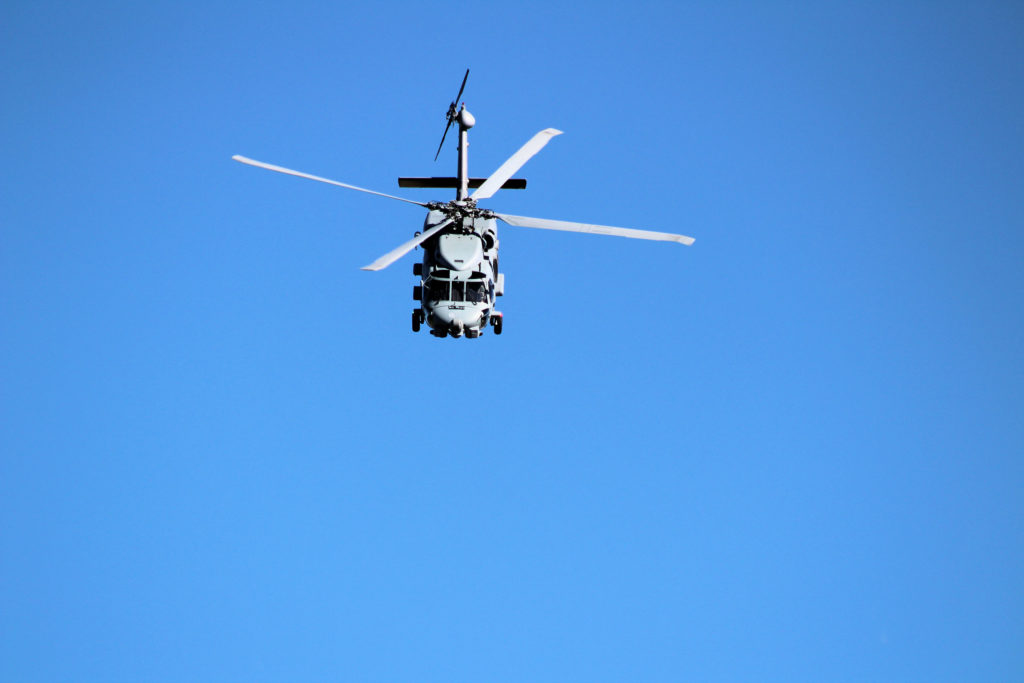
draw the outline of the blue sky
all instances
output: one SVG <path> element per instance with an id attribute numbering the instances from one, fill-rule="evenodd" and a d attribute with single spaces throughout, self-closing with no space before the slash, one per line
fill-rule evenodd
<path id="1" fill-rule="evenodd" d="M 456 6 L 401 3 L 7 3 L 0 10 L 0 345 L 0 679 L 21 681 L 768 680 L 1008 681 L 1024 677 L 1024 412 L 1021 299 L 1024 295 L 1024 11 L 1015 3 L 509 3 Z M 504 335 L 446 341 L 409 331 L 413 255 L 377 274 L 358 270 L 421 227 L 418 208 L 233 164 L 235 153 L 423 201 L 449 196 L 396 188 L 396 176 L 453 174 L 454 146 L 433 163 L 447 105 L 469 67 L 470 173 L 485 176 L 542 127 L 565 130 L 522 170 L 530 189 L 498 194 L 487 206 L 502 212 L 692 234 L 694 247 L 503 227 Z"/>

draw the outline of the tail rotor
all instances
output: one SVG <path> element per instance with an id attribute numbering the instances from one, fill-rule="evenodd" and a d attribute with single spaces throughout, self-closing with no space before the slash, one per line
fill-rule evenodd
<path id="1" fill-rule="evenodd" d="M 457 120 L 458 103 L 461 98 L 463 92 L 468 78 L 469 69 L 467 69 L 456 99 L 452 101 L 446 114 L 447 122 L 441 142 L 435 155 L 435 162 L 438 158 L 448 131 L 452 123 Z"/>

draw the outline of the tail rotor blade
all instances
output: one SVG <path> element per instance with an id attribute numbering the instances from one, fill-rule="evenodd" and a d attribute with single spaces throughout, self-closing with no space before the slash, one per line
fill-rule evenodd
<path id="1" fill-rule="evenodd" d="M 447 134 L 453 120 L 453 118 L 449 118 L 448 123 L 445 128 L 442 138 L 437 151 L 435 155 L 435 162 L 438 158 Z"/>
<path id="2" fill-rule="evenodd" d="M 452 123 L 456 118 L 458 103 L 461 97 L 468 79 L 469 69 L 467 69 L 456 98 L 450 105 L 447 115 L 448 121 L 443 134 L 441 142 L 435 155 L 435 162 L 438 158 L 448 131 Z"/>
<path id="3" fill-rule="evenodd" d="M 465 87 L 466 83 L 468 79 L 469 70 L 468 67 L 457 96 L 454 101 L 456 108 L 460 100 Z"/>

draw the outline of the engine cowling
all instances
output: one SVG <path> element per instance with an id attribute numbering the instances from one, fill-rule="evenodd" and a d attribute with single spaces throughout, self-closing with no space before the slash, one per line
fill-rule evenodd
<path id="1" fill-rule="evenodd" d="M 474 270 L 483 257 L 483 246 L 480 237 L 475 234 L 443 234 L 438 238 L 437 253 L 438 259 L 451 269 L 458 271 Z"/>

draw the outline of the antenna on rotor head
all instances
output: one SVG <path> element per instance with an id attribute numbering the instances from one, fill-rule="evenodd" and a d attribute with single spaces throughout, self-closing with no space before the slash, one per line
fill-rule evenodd
<path id="1" fill-rule="evenodd" d="M 442 148 L 448 131 L 452 123 L 458 119 L 457 103 L 461 97 L 468 78 L 469 70 L 468 67 L 457 96 L 450 104 L 447 114 L 446 113 L 447 122 L 442 139 L 435 156 L 436 161 Z"/>

